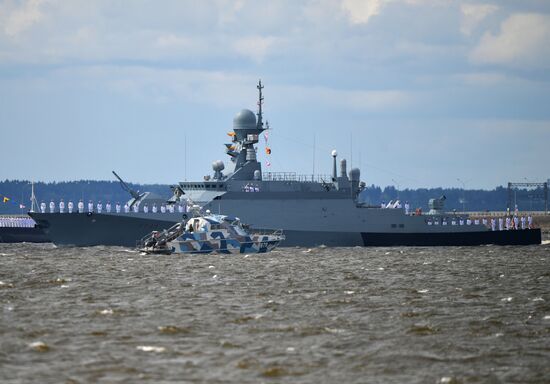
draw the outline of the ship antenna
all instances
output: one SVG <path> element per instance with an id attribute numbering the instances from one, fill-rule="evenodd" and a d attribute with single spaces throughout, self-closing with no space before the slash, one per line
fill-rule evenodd
<path id="1" fill-rule="evenodd" d="M 263 129 L 263 124 L 262 117 L 263 119 L 262 110 L 262 106 L 264 98 L 263 98 L 262 94 L 262 90 L 265 86 L 262 86 L 261 80 L 260 78 L 257 88 L 259 92 L 258 110 L 257 117 L 258 115 L 257 128 L 259 129 Z"/>
<path id="2" fill-rule="evenodd" d="M 32 181 L 31 184 L 31 199 L 30 197 L 31 203 L 31 207 L 30 212 L 39 212 L 38 204 L 34 191 L 34 181 Z"/>

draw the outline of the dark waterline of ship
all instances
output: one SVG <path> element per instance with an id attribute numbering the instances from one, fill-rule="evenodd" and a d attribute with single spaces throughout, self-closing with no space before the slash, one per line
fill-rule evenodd
<path id="1" fill-rule="evenodd" d="M 50 244 L 0 244 L 0 381 L 4 383 L 143 382 L 336 383 L 549 383 L 550 367 L 550 246 L 501 247 L 497 246 L 438 248 L 302 248 L 280 249 L 268 254 L 240 255 L 148 256 L 120 247 L 56 248 Z"/>

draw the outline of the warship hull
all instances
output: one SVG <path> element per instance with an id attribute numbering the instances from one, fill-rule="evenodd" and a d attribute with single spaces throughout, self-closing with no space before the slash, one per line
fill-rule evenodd
<path id="1" fill-rule="evenodd" d="M 50 242 L 50 240 L 41 228 L 35 227 L 30 228 L 28 227 L 5 227 L 0 229 L 0 243 L 18 243 L 22 242 L 39 243 L 43 243 Z"/>
<path id="2" fill-rule="evenodd" d="M 334 247 L 369 246 L 471 246 L 487 244 L 506 245 L 525 245 L 542 243 L 540 229 L 497 231 L 484 230 L 477 226 L 458 226 L 438 227 L 422 225 L 423 219 L 403 215 L 395 216 L 400 212 L 362 210 L 367 217 L 360 219 L 364 225 L 355 224 L 331 226 L 331 222 L 342 223 L 343 218 L 332 215 L 321 216 L 307 228 L 302 224 L 304 215 L 300 215 L 300 220 L 293 220 L 292 215 L 286 215 L 286 220 L 269 225 L 267 221 L 253 216 L 240 215 L 241 220 L 246 223 L 252 223 L 251 228 L 265 231 L 280 228 L 284 230 L 286 238 L 279 246 L 284 247 L 312 247 L 324 245 Z M 135 247 L 138 240 L 152 231 L 166 229 L 183 219 L 181 214 L 122 214 L 74 213 L 70 214 L 50 213 L 30 213 L 32 217 L 42 229 L 46 237 L 59 246 L 85 246 L 106 245 Z M 405 232 L 399 229 L 391 231 L 392 222 L 397 221 L 400 216 L 402 221 L 411 221 L 406 227 L 410 227 L 413 232 Z M 352 230 L 352 226 L 365 229 L 364 231 Z M 383 233 L 380 228 L 389 228 Z M 332 218 L 323 223 L 323 219 Z M 323 225 L 327 230 L 320 229 Z"/>
<path id="3" fill-rule="evenodd" d="M 499 245 L 528 245 L 541 244 L 541 229 L 526 229 L 524 230 L 482 231 L 455 233 L 457 232 L 437 233 L 405 233 L 399 234 L 377 233 L 361 233 L 365 246 L 474 246 L 490 244 Z"/>

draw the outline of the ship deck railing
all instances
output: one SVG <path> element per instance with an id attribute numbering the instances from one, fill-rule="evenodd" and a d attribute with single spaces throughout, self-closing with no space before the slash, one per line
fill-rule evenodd
<path id="1" fill-rule="evenodd" d="M 328 175 L 319 175 L 309 174 L 311 175 L 303 174 L 297 174 L 294 172 L 267 172 L 262 174 L 262 179 L 265 181 L 291 181 L 306 182 L 327 183 L 332 181 L 332 177 Z"/>
<path id="2" fill-rule="evenodd" d="M 259 230 L 253 229 L 248 229 L 247 232 L 248 230 L 251 234 L 260 235 L 272 235 L 279 236 L 283 234 L 283 229 L 270 230 L 268 229 L 257 229 Z"/>

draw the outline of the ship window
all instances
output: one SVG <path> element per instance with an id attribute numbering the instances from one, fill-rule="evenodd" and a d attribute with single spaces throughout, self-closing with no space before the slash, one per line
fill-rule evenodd
<path id="1" fill-rule="evenodd" d="M 396 228 L 397 226 L 397 224 L 391 224 L 391 228 Z"/>
<path id="2" fill-rule="evenodd" d="M 399 224 L 399 228 L 404 228 L 404 224 Z"/>

